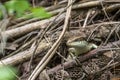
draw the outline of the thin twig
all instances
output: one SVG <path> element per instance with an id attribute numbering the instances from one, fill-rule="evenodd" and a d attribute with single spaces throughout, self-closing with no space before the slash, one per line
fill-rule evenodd
<path id="1" fill-rule="evenodd" d="M 85 28 L 87 24 L 88 19 L 92 11 L 93 10 L 89 10 L 87 14 L 86 18 L 83 25 L 83 28 Z"/>
<path id="2" fill-rule="evenodd" d="M 55 52 L 60 44 L 61 41 L 66 31 L 69 19 L 71 11 L 71 5 L 67 10 L 66 15 L 65 22 L 62 33 L 61 34 L 58 39 L 53 45 L 52 47 L 48 52 L 43 58 L 37 66 L 33 72 L 28 79 L 29 80 L 35 80 L 35 79 L 38 75 L 45 67 L 50 60 L 53 56 L 55 53 Z M 69 6 L 72 2 L 72 0 L 69 0 L 68 4 Z"/>

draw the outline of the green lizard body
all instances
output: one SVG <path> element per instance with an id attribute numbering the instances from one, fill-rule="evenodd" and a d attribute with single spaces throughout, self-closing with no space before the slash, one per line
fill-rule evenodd
<path id="1" fill-rule="evenodd" d="M 75 54 L 73 55 L 78 56 L 85 53 L 89 51 L 93 48 L 97 48 L 97 46 L 96 45 L 92 43 L 88 43 L 87 41 L 76 41 L 74 42 L 69 42 L 68 41 L 67 46 L 70 48 L 68 49 L 69 53 Z"/>

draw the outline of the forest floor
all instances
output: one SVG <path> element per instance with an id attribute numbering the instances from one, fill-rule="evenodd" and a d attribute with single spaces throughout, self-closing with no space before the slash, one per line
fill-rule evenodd
<path id="1" fill-rule="evenodd" d="M 120 80 L 120 24 L 120 1 L 118 0 L 75 0 L 77 1 L 71 0 L 43 0 L 33 3 L 37 6 L 43 6 L 50 13 L 54 15 L 51 18 L 47 19 L 42 19 L 42 20 L 37 18 L 29 19 L 20 18 L 18 19 L 9 21 L 8 26 L 5 32 L 4 33 L 7 37 L 6 45 L 5 50 L 5 54 L 0 55 L 1 59 L 0 66 L 3 63 L 7 65 L 12 65 L 16 67 L 19 71 L 18 80 Z M 94 48 L 94 47 L 87 50 L 85 49 L 91 44 L 93 44 L 98 47 Z M 70 59 L 68 59 L 68 54 L 69 56 L 71 52 L 74 56 Z M 79 44 L 74 44 L 75 41 Z M 67 45 L 71 43 L 73 43 L 69 46 Z M 70 48 L 74 49 L 75 50 L 70 50 Z M 84 42 L 88 42 L 85 45 Z M 2 22 L 5 24 L 7 23 Z M 78 47 L 81 46 L 82 44 L 82 47 Z"/>

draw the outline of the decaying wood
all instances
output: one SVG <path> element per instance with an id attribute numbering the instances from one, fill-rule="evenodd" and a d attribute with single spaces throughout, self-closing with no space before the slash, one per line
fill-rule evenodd
<path id="1" fill-rule="evenodd" d="M 35 22 L 30 24 L 25 25 L 18 28 L 13 29 L 5 31 L 3 34 L 7 36 L 9 38 L 7 39 L 12 38 L 23 35 L 24 34 L 28 33 L 32 31 L 44 28 L 52 21 L 54 20 L 55 16 L 49 19 L 44 20 Z M 73 5 L 73 9 L 79 9 L 82 8 L 80 9 L 93 7 L 96 6 L 100 6 L 101 5 L 99 1 L 89 1 L 91 2 L 82 3 Z M 120 5 L 118 4 L 114 4 L 116 5 L 110 6 L 105 8 L 105 10 L 109 12 L 116 9 L 119 9 Z M 64 8 L 59 9 L 54 11 L 51 11 L 52 14 L 55 14 L 59 12 L 64 10 Z M 61 15 L 56 21 L 56 22 L 65 17 L 65 15 Z M 103 3 L 104 5 L 104 0 Z M 106 1 L 105 3 L 107 3 Z"/>
<path id="2" fill-rule="evenodd" d="M 32 31 L 41 29 L 47 27 L 45 26 L 49 26 L 47 25 L 52 21 L 54 21 L 55 17 L 52 17 L 52 18 L 40 21 L 29 24 L 25 25 L 21 27 L 9 30 L 5 31 L 3 34 L 7 36 L 8 40 L 10 38 L 12 38 L 23 35 L 24 34 L 28 33 Z M 56 22 L 63 18 L 64 18 L 64 16 L 66 15 L 62 14 L 56 19 Z"/>
<path id="3" fill-rule="evenodd" d="M 35 46 L 31 49 L 29 49 L 22 52 L 18 53 L 17 54 L 5 59 L 1 60 L 0 62 L 0 66 L 5 65 L 15 65 L 22 62 L 27 60 L 30 59 L 31 55 L 32 56 Z M 36 55 L 40 54 L 43 50 L 44 51 L 49 48 L 50 44 L 51 43 L 47 43 L 44 41 L 42 41 L 40 45 L 38 47 L 36 53 Z"/>

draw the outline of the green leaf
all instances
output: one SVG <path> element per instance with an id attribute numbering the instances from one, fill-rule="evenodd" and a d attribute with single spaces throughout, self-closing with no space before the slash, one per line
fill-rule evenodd
<path id="1" fill-rule="evenodd" d="M 44 8 L 40 7 L 38 8 L 31 8 L 32 16 L 35 17 L 43 19 L 43 18 L 47 18 L 51 17 L 51 13 L 50 15 Z"/>
<path id="2" fill-rule="evenodd" d="M 15 1 L 13 0 L 12 1 L 8 1 L 4 4 L 8 12 L 8 14 L 13 15 L 15 10 L 14 7 Z"/>
<path id="3" fill-rule="evenodd" d="M 4 66 L 0 67 L 0 72 L 1 76 L 0 74 L 0 80 L 15 80 L 15 78 L 16 78 L 14 74 L 17 74 L 17 70 L 14 68 L 10 66 Z"/>
<path id="4" fill-rule="evenodd" d="M 7 1 L 5 4 L 6 7 L 8 11 L 8 14 L 13 15 L 16 13 L 17 18 L 18 17 L 21 17 L 25 11 L 29 9 L 30 5 L 28 1 L 26 0 L 10 0 L 12 1 Z"/>
<path id="5" fill-rule="evenodd" d="M 0 12 L 0 20 L 2 17 L 3 16 L 1 10 Z"/>

